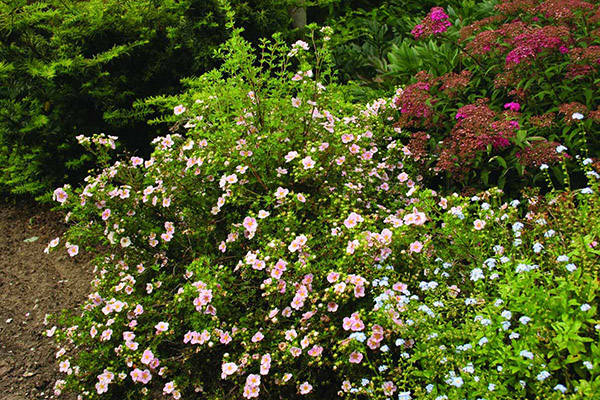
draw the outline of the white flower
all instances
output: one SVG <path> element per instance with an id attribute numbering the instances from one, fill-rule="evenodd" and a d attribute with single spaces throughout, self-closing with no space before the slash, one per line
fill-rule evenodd
<path id="1" fill-rule="evenodd" d="M 564 385 L 560 384 L 557 384 L 554 388 L 555 391 L 559 391 L 563 393 L 564 393 L 568 390 L 567 389 Z"/>
<path id="2" fill-rule="evenodd" d="M 534 358 L 534 354 L 531 352 L 527 350 L 522 350 L 519 354 L 520 356 L 525 358 L 533 360 L 532 359 Z"/>
<path id="3" fill-rule="evenodd" d="M 581 305 L 581 308 L 580 306 L 581 311 L 586 312 L 590 310 L 591 308 L 591 306 L 590 305 L 586 303 L 586 304 Z"/>
<path id="4" fill-rule="evenodd" d="M 481 279 L 484 279 L 485 277 L 481 268 L 476 268 L 472 270 L 470 275 L 470 279 L 475 282 Z"/>
<path id="5" fill-rule="evenodd" d="M 560 145 L 556 147 L 556 152 L 558 153 L 562 153 L 562 152 L 567 150 L 567 147 L 563 146 L 564 145 Z"/>
<path id="6" fill-rule="evenodd" d="M 539 170 L 545 170 L 549 168 L 547 164 L 541 164 L 539 168 L 541 169 Z"/>
<path id="7" fill-rule="evenodd" d="M 544 370 L 537 375 L 537 379 L 538 381 L 542 381 L 550 377 L 550 373 L 549 372 Z"/>
<path id="8" fill-rule="evenodd" d="M 593 192 L 593 190 L 591 188 L 587 187 L 582 189 L 581 188 L 581 193 L 584 194 L 592 194 Z"/>
<path id="9" fill-rule="evenodd" d="M 583 114 L 576 112 L 572 114 L 572 119 L 575 120 L 580 120 L 584 118 Z"/>
<path id="10" fill-rule="evenodd" d="M 523 316 L 519 318 L 520 323 L 524 325 L 528 325 L 526 324 L 531 321 L 531 318 L 526 316 Z"/>

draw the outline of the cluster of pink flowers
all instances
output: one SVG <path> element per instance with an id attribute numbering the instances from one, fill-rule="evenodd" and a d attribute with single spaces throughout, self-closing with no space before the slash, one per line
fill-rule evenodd
<path id="1" fill-rule="evenodd" d="M 422 20 L 420 24 L 416 25 L 411 32 L 415 39 L 425 38 L 432 35 L 438 35 L 446 32 L 449 27 L 452 26 L 448 16 L 441 7 L 433 7 L 426 17 Z"/>

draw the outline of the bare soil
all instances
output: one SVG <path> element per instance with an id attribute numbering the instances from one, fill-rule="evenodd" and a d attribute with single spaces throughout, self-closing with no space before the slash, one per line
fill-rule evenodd
<path id="1" fill-rule="evenodd" d="M 57 315 L 64 309 L 76 309 L 85 299 L 89 291 L 89 283 L 92 278 L 91 267 L 85 256 L 70 257 L 63 249 L 46 254 L 42 252 L 50 240 L 61 235 L 67 229 L 60 215 L 32 202 L 15 202 L 0 198 L 0 398 L 7 400 L 26 400 L 54 398 L 53 393 L 54 382 L 61 377 L 55 359 L 57 348 L 52 339 L 45 336 L 45 331 L 53 326 L 44 322 L 47 314 Z"/>

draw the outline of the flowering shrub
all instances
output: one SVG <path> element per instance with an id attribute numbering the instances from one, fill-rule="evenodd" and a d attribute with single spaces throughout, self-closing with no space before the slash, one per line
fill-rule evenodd
<path id="1" fill-rule="evenodd" d="M 424 130 L 429 134 L 426 157 L 421 156 L 422 172 L 435 180 L 442 179 L 448 185 L 455 186 L 457 181 L 464 187 L 484 188 L 498 185 L 512 195 L 525 186 L 543 182 L 540 164 L 549 165 L 555 184 L 564 178 L 563 162 L 574 154 L 598 155 L 600 144 L 596 136 L 585 134 L 595 130 L 600 119 L 598 111 L 597 70 L 599 60 L 600 7 L 597 2 L 576 1 L 506 0 L 499 3 L 493 15 L 458 29 L 454 27 L 443 9 L 436 7 L 411 31 L 416 40 L 433 37 L 445 46 L 452 45 L 460 55 L 447 60 L 442 56 L 438 63 L 447 64 L 449 72 L 441 74 L 437 65 L 416 75 L 413 82 L 398 94 L 396 101 L 402 113 L 397 125 L 413 133 Z M 578 185 L 585 184 L 584 174 L 578 174 Z M 566 146 L 567 151 L 556 153 L 557 146 Z M 569 168 L 573 170 L 578 164 L 569 161 Z"/>
<path id="2" fill-rule="evenodd" d="M 71 256 L 90 246 L 99 252 L 92 292 L 80 315 L 69 317 L 48 332 L 61 343 L 57 356 L 64 378 L 56 382 L 55 393 L 72 389 L 82 398 L 271 398 L 347 398 L 397 399 L 522 398 L 589 395 L 600 389 L 597 308 L 600 211 L 596 170 L 586 159 L 590 187 L 549 200 L 534 195 L 523 205 L 501 203 L 499 190 L 490 190 L 470 199 L 456 195 L 444 197 L 422 187 L 411 166 L 410 150 L 392 138 L 393 101 L 381 100 L 360 108 L 346 103 L 344 89 L 330 83 L 327 46 L 328 28 L 323 28 L 324 46 L 311 51 L 317 35 L 288 49 L 280 42 L 265 43 L 258 57 L 237 34 L 227 43 L 224 66 L 191 82 L 188 92 L 172 99 L 177 124 L 169 135 L 157 138 L 151 159 L 132 157 L 104 168 L 80 189 L 60 188 L 54 192 L 73 225 L 65 237 L 49 243 L 49 249 L 65 245 Z M 111 147 L 113 138 L 99 136 L 79 142 L 100 152 Z"/>

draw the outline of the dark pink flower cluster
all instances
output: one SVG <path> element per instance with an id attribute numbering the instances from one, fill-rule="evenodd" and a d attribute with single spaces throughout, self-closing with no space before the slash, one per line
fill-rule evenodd
<path id="1" fill-rule="evenodd" d="M 452 25 L 448 16 L 441 7 L 433 7 L 428 14 L 421 22 L 421 24 L 416 25 L 411 32 L 416 40 L 424 37 L 428 37 L 432 35 L 437 35 L 446 32 L 448 28 Z"/>
<path id="2" fill-rule="evenodd" d="M 490 144 L 495 151 L 510 146 L 510 138 L 514 136 L 519 127 L 519 123 L 515 120 L 518 116 L 517 112 L 520 107 L 519 103 L 507 103 L 509 111 L 501 115 L 489 108 L 486 99 L 480 99 L 478 102 L 461 107 L 455 117 L 457 121 L 450 134 L 449 138 L 444 141 L 444 146 L 437 164 L 437 169 L 452 173 L 459 177 L 468 172 L 471 166 L 470 164 L 478 152 L 483 151 Z"/>
<path id="3" fill-rule="evenodd" d="M 515 48 L 510 51 L 506 57 L 506 65 L 517 65 L 524 60 L 529 60 L 534 59 L 537 55 L 545 49 L 558 49 L 563 47 L 563 37 L 569 37 L 569 29 L 564 26 L 546 26 L 517 36 L 511 41 Z"/>

